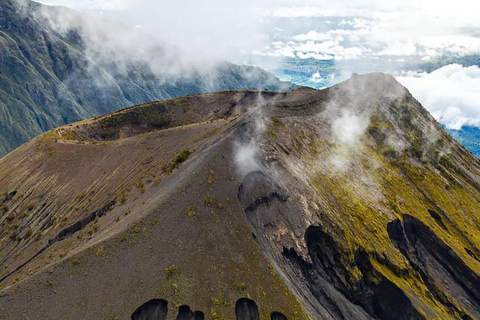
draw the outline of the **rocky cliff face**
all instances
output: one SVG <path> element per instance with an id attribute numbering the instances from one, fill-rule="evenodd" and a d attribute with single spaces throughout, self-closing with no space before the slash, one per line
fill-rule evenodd
<path id="1" fill-rule="evenodd" d="M 380 73 L 362 76 L 356 75 L 342 84 L 321 91 L 301 87 L 291 92 L 233 91 L 193 96 L 138 106 L 50 131 L 26 144 L 0 160 L 0 180 L 2 199 L 0 318 L 62 318 L 203 319 L 480 319 L 480 252 L 479 248 L 480 162 L 450 137 L 395 78 Z"/>
<path id="2" fill-rule="evenodd" d="M 158 43 L 144 35 L 136 35 L 128 27 L 77 14 L 66 9 L 43 6 L 33 2 L 21 0 L 0 0 L 0 155 L 4 154 L 37 135 L 58 126 L 99 115 L 132 105 L 209 91 L 217 91 L 229 89 L 277 89 L 290 87 L 270 74 L 258 68 L 234 65 L 226 62 L 211 62 L 206 66 L 188 62 L 171 45 Z M 144 50 L 149 55 L 140 55 Z"/>

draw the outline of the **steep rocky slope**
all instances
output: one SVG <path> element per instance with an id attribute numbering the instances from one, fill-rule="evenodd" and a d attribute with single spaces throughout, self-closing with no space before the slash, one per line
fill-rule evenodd
<path id="1" fill-rule="evenodd" d="M 83 16 L 67 9 L 45 6 L 26 0 L 0 0 L 0 155 L 4 154 L 37 135 L 58 126 L 109 112 L 132 105 L 156 100 L 173 98 L 189 94 L 230 89 L 276 89 L 289 87 L 272 75 L 258 68 L 234 65 L 226 62 L 212 62 L 206 66 L 190 63 L 171 45 L 159 43 L 145 35 L 137 34 L 127 27 L 88 16 Z"/>
<path id="2" fill-rule="evenodd" d="M 408 92 L 389 75 L 373 74 L 364 76 L 354 75 L 348 81 L 322 91 L 302 88 L 289 92 L 233 91 L 206 94 L 147 104 L 55 129 L 27 143 L 0 160 L 0 185 L 2 197 L 0 318 L 94 319 L 167 319 L 293 319 L 480 319 L 480 217 L 480 161 L 450 137 Z"/>

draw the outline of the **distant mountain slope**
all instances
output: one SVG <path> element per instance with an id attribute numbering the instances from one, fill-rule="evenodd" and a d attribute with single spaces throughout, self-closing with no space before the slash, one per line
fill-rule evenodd
<path id="1" fill-rule="evenodd" d="M 36 3 L 11 0 L 0 0 L 0 155 L 9 151 L 42 132 L 67 123 L 91 117 L 132 105 L 151 101 L 172 98 L 201 92 L 243 88 L 278 89 L 289 87 L 272 75 L 258 68 L 234 65 L 226 62 L 215 63 L 199 68 L 191 67 L 174 53 L 165 54 L 166 48 L 154 44 L 145 44 L 149 39 L 144 40 L 144 47 L 135 48 L 135 37 L 127 27 L 99 20 L 93 17 L 84 17 L 64 8 L 47 7 Z M 115 34 L 119 37 L 131 37 L 131 48 L 123 47 L 121 52 L 109 42 Z M 147 56 L 137 59 L 134 55 L 126 57 L 130 52 L 149 51 Z M 93 42 L 85 37 L 99 37 Z M 163 68 L 154 69 L 161 63 Z M 179 70 L 171 70 L 173 65 Z M 154 59 L 156 64 L 149 64 Z"/>
<path id="2" fill-rule="evenodd" d="M 0 158 L 0 319 L 140 319 L 174 319 L 192 319 L 191 310 L 201 310 L 194 319 L 248 320 L 271 319 L 380 320 L 480 319 L 480 160 L 455 141 L 393 76 L 373 74 L 363 76 L 356 75 L 338 85 L 319 91 L 304 87 L 288 92 L 242 90 L 203 94 L 137 106 L 49 131 Z"/>

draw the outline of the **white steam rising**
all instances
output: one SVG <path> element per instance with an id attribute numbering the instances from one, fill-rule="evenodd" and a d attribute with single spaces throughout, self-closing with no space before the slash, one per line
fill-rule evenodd
<path id="1" fill-rule="evenodd" d="M 372 116 L 374 112 L 379 111 L 380 105 L 374 102 L 384 99 L 388 101 L 405 97 L 405 91 L 403 87 L 397 83 L 393 77 L 381 74 L 374 74 L 376 75 L 364 76 L 353 75 L 345 84 L 332 87 L 328 104 L 325 109 L 320 115 L 331 127 L 332 140 L 336 146 L 335 151 L 330 156 L 328 160 L 332 167 L 339 170 L 347 171 L 350 164 L 355 163 L 360 155 L 363 143 L 362 139 L 370 125 Z M 400 138 L 392 132 L 385 132 L 385 144 L 401 153 L 406 148 L 406 143 Z M 389 112 L 388 106 L 380 111 L 384 115 L 388 116 Z"/>
<path id="2" fill-rule="evenodd" d="M 345 109 L 341 111 L 341 116 L 337 118 L 332 121 L 332 128 L 333 134 L 336 140 L 341 143 L 353 147 L 359 143 L 359 139 L 365 132 L 367 128 L 369 123 L 369 119 L 368 115 L 363 114 L 357 115 L 351 110 Z"/>
<path id="3" fill-rule="evenodd" d="M 236 142 L 234 148 L 234 157 L 236 166 L 239 174 L 243 176 L 252 171 L 265 169 L 260 154 L 261 140 L 267 129 L 269 119 L 265 113 L 265 108 L 269 102 L 262 96 L 262 92 L 258 92 L 254 102 L 250 105 L 246 116 L 251 118 L 252 122 L 247 125 L 247 130 L 241 138 L 241 140 Z M 276 98 L 272 98 L 271 102 L 277 99 Z"/>
<path id="4" fill-rule="evenodd" d="M 237 167 L 239 174 L 243 176 L 253 171 L 258 170 L 261 168 L 260 162 L 258 157 L 259 153 L 255 143 L 241 144 L 240 143 L 235 145 L 235 163 Z"/>

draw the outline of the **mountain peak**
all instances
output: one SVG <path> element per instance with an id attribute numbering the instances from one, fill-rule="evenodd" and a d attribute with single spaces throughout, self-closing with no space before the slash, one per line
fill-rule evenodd
<path id="1" fill-rule="evenodd" d="M 407 93 L 407 89 L 396 80 L 392 75 L 384 73 L 373 73 L 361 75 L 354 73 L 350 78 L 338 85 L 343 94 L 355 95 L 354 100 L 363 100 L 363 98 L 376 99 L 383 97 L 394 99 L 403 99 Z M 332 87 L 336 88 L 337 86 Z"/>

